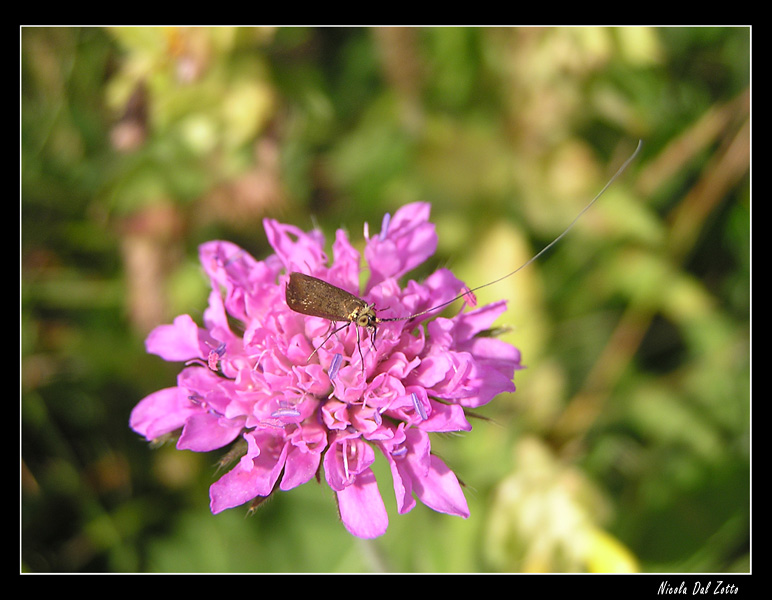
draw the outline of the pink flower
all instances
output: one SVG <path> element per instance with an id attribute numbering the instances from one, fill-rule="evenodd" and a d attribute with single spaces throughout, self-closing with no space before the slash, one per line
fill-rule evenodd
<path id="1" fill-rule="evenodd" d="M 216 241 L 201 245 L 200 259 L 213 287 L 201 328 L 187 315 L 178 316 L 171 325 L 158 326 L 146 339 L 147 350 L 167 360 L 185 362 L 175 386 L 149 395 L 134 408 L 129 425 L 149 440 L 179 431 L 177 448 L 203 452 L 225 447 L 240 438 L 245 449 L 234 466 L 209 488 L 212 513 L 262 499 L 278 489 L 286 491 L 319 476 L 321 469 L 329 486 L 336 492 L 341 520 L 353 535 L 368 538 L 384 534 L 389 520 L 371 467 L 378 449 L 390 465 L 399 514 L 409 512 L 419 500 L 436 511 L 466 517 L 470 514 L 456 475 L 431 450 L 429 433 L 471 430 L 464 410 L 484 405 L 500 392 L 514 391 L 513 372 L 521 367 L 518 349 L 483 334 L 506 308 L 502 301 L 442 319 L 435 311 L 413 319 L 378 323 L 376 340 L 352 323 L 322 343 L 332 329 L 331 321 L 294 312 L 284 300 L 289 273 L 296 271 L 316 277 L 374 304 L 380 318 L 407 317 L 452 299 L 468 289 L 445 268 L 437 271 L 420 284 L 411 280 L 403 290 L 397 280 L 435 252 L 437 240 L 427 204 L 417 203 L 400 208 L 375 237 L 366 236 L 365 257 L 370 278 L 360 295 L 360 255 L 340 229 L 332 246 L 333 264 L 328 264 L 322 236 L 268 219 L 263 224 L 275 254 L 260 262 L 232 243 Z"/>

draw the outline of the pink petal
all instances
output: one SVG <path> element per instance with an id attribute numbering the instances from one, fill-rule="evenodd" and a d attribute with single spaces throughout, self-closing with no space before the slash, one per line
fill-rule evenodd
<path id="1" fill-rule="evenodd" d="M 238 464 L 210 487 L 210 509 L 215 514 L 226 509 L 238 506 L 258 496 L 269 496 L 285 464 L 287 452 L 287 446 L 281 438 L 275 438 L 269 434 L 262 433 L 252 435 L 244 434 L 251 446 L 259 448 L 259 455 L 245 462 L 244 457 Z"/>
<path id="2" fill-rule="evenodd" d="M 467 312 L 462 313 L 455 318 L 455 334 L 457 343 L 466 341 L 471 339 L 480 332 L 490 328 L 498 317 L 506 311 L 506 301 L 498 301 Z"/>
<path id="3" fill-rule="evenodd" d="M 345 231 L 339 229 L 336 233 L 336 238 L 333 244 L 333 255 L 334 259 L 333 264 L 329 270 L 329 275 L 328 282 L 358 295 L 360 284 L 359 278 L 360 266 L 360 254 L 351 244 Z"/>
<path id="4" fill-rule="evenodd" d="M 390 463 L 397 508 L 399 514 L 404 514 L 415 508 L 416 501 L 412 495 L 412 480 L 410 476 L 402 472 L 399 467 L 399 462 L 390 457 L 388 462 Z"/>
<path id="5" fill-rule="evenodd" d="M 265 486 L 260 473 L 256 469 L 248 470 L 244 469 L 239 463 L 210 487 L 210 508 L 213 514 L 216 514 L 230 508 L 241 505 L 258 496 L 266 496 L 271 492 L 260 493 L 265 491 Z"/>
<path id="6" fill-rule="evenodd" d="M 232 242 L 215 240 L 201 244 L 199 248 L 199 257 L 204 270 L 210 278 L 220 286 L 227 286 L 230 281 L 247 281 L 247 277 L 259 264 L 250 254 Z"/>
<path id="7" fill-rule="evenodd" d="M 147 352 L 158 355 L 168 361 L 181 361 L 203 357 L 199 335 L 199 328 L 189 315 L 181 315 L 176 317 L 172 325 L 162 325 L 155 328 L 148 336 L 145 343 Z"/>
<path id="8" fill-rule="evenodd" d="M 346 487 L 350 486 L 363 471 L 367 470 L 374 460 L 374 452 L 371 446 L 358 437 L 353 437 L 338 432 L 336 440 L 332 441 L 324 457 L 324 469 L 327 482 L 333 490 L 340 491 Z"/>
<path id="9" fill-rule="evenodd" d="M 188 418 L 200 411 L 201 409 L 187 399 L 187 391 L 178 387 L 161 389 L 147 396 L 132 410 L 130 418 L 130 427 L 135 431 L 150 440 L 179 429 Z"/>
<path id="10" fill-rule="evenodd" d="M 412 495 L 412 471 L 406 454 L 411 452 L 416 456 L 427 456 L 430 448 L 428 435 L 419 431 L 409 431 L 408 434 L 413 441 L 413 445 L 405 446 L 406 436 L 404 430 L 405 424 L 401 423 L 394 432 L 394 437 L 390 440 L 381 443 L 381 448 L 390 466 L 398 512 L 402 514 L 409 512 L 417 504 Z"/>
<path id="11" fill-rule="evenodd" d="M 359 473 L 354 483 L 337 492 L 340 515 L 344 525 L 349 532 L 360 538 L 374 538 L 384 534 L 388 526 L 388 517 L 373 471 L 369 468 Z"/>
<path id="12" fill-rule="evenodd" d="M 288 271 L 300 270 L 304 272 L 312 271 L 318 267 L 325 264 L 327 260 L 322 248 L 323 240 L 319 232 L 307 233 L 294 226 L 280 223 L 272 219 L 264 219 L 264 227 L 268 241 L 284 264 Z"/>
<path id="13" fill-rule="evenodd" d="M 303 452 L 297 448 L 294 447 L 289 450 L 286 463 L 285 470 L 280 486 L 281 491 L 286 491 L 310 481 L 314 476 L 318 470 L 321 459 L 320 454 Z"/>
<path id="14" fill-rule="evenodd" d="M 415 493 L 421 502 L 436 511 L 466 518 L 470 515 L 464 494 L 456 476 L 445 464 L 442 460 L 431 454 L 429 471 L 425 477 L 415 477 L 413 480 Z"/>
<path id="15" fill-rule="evenodd" d="M 309 481 L 317 472 L 321 459 L 321 454 L 327 446 L 327 438 L 324 427 L 317 424 L 308 424 L 298 428 L 289 437 L 290 447 L 288 452 L 285 469 L 280 488 L 285 491 Z"/>
<path id="16" fill-rule="evenodd" d="M 232 442 L 240 433 L 244 423 L 244 419 L 234 420 L 228 419 L 206 412 L 191 416 L 186 422 L 183 431 L 177 444 L 177 448 L 200 452 L 206 452 L 220 448 Z"/>
<path id="17" fill-rule="evenodd" d="M 401 207 L 390 221 L 387 230 L 369 240 L 365 249 L 365 255 L 371 270 L 371 278 L 368 284 L 368 289 L 390 277 L 397 278 L 422 263 L 433 254 L 437 246 L 437 236 L 434 225 L 428 222 L 430 207 L 429 203 L 413 203 Z"/>
<path id="18" fill-rule="evenodd" d="M 427 419 L 414 424 L 424 431 L 437 432 L 464 431 L 471 431 L 472 427 L 466 418 L 463 408 L 459 405 L 450 405 L 430 400 L 431 409 L 431 413 Z"/>

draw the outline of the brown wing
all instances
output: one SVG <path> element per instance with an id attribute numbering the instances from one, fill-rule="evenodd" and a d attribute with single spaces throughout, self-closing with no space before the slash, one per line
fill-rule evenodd
<path id="1" fill-rule="evenodd" d="M 352 294 L 317 278 L 297 272 L 292 272 L 286 287 L 286 302 L 290 309 L 299 313 L 323 318 L 333 321 L 350 321 L 352 312 L 367 307 L 366 303 Z"/>

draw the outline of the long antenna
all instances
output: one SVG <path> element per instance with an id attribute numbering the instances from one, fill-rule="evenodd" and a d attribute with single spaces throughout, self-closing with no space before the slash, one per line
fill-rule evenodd
<path id="1" fill-rule="evenodd" d="M 621 166 L 595 197 L 590 201 L 574 219 L 557 237 L 541 250 L 527 261 L 513 271 L 497 279 L 474 288 L 465 292 L 450 300 L 423 311 L 407 317 L 387 318 L 379 319 L 383 322 L 409 320 L 423 315 L 446 306 L 476 291 L 499 282 L 515 274 L 533 262 L 564 237 L 568 233 L 584 214 L 605 192 L 626 169 L 629 165 L 637 156 L 642 148 L 643 143 L 640 139 L 637 146 L 633 153 Z"/>

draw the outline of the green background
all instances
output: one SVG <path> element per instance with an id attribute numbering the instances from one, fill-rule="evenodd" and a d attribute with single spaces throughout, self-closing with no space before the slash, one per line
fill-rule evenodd
<path id="1" fill-rule="evenodd" d="M 29 572 L 748 572 L 750 568 L 750 28 L 464 28 L 21 28 L 21 276 L 20 569 Z M 510 310 L 498 321 L 528 367 L 515 375 L 517 391 L 491 401 L 467 435 L 433 437 L 433 447 L 465 483 L 472 517 L 466 520 L 435 513 L 420 504 L 408 515 L 396 515 L 388 467 L 379 459 L 374 466 L 391 519 L 387 534 L 370 542 L 351 537 L 339 522 L 332 493 L 324 482 L 278 494 L 252 516 L 237 508 L 213 517 L 208 510 L 208 486 L 216 479 L 219 456 L 152 447 L 128 429 L 129 412 L 144 395 L 174 384 L 179 366 L 145 354 L 143 340 L 150 329 L 187 312 L 200 322 L 208 290 L 197 259 L 197 245 L 211 239 L 231 239 L 260 259 L 270 253 L 261 224 L 265 216 L 324 232 L 329 242 L 341 226 L 361 249 L 364 222 L 377 232 L 384 214 L 412 201 L 430 201 L 439 237 L 439 250 L 412 278 L 446 265 L 473 287 L 512 271 L 559 234 L 633 150 L 639 138 L 645 142 L 640 157 L 558 246 L 517 275 L 477 293 L 480 304 L 506 297 Z"/>

